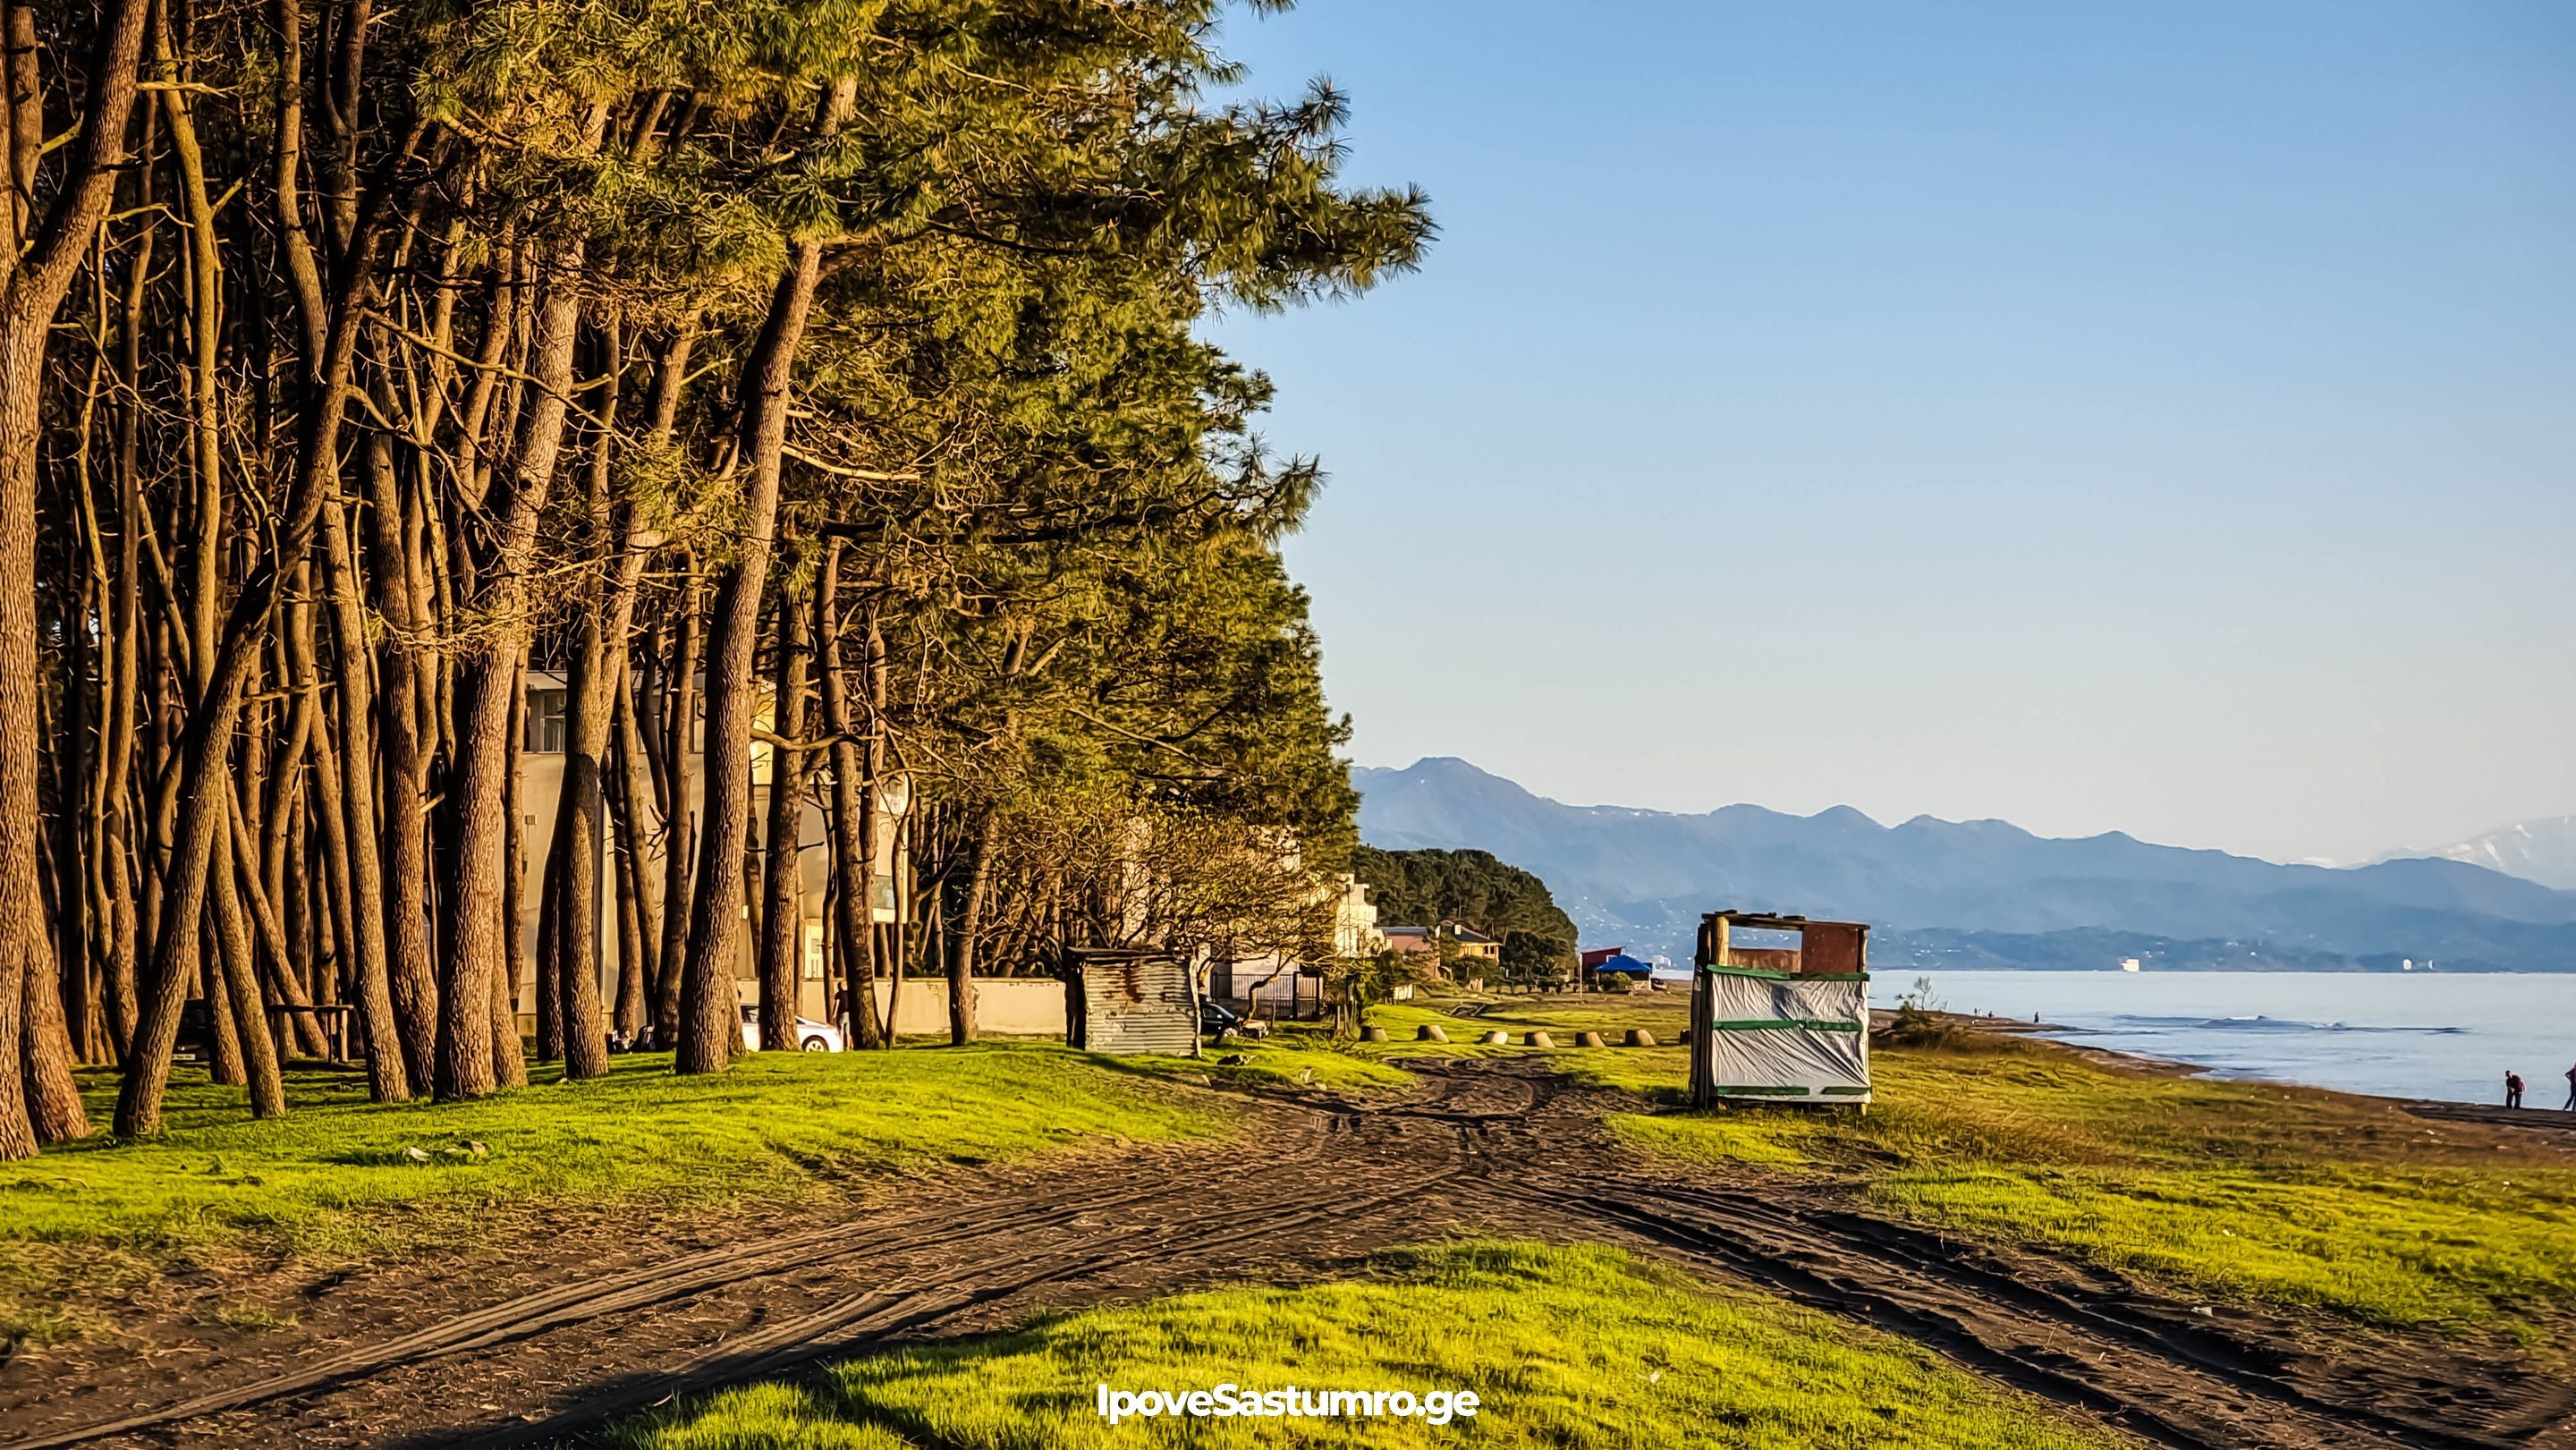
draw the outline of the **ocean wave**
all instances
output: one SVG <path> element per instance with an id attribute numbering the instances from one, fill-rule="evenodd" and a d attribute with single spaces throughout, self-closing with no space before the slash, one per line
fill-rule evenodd
<path id="1" fill-rule="evenodd" d="M 2454 1026 L 2390 1026 L 2341 1023 L 2319 1023 L 2259 1015 L 2248 1017 L 2201 1017 L 2119 1014 L 2110 1019 L 2122 1030 L 2186 1031 L 2446 1035 L 2467 1033 L 2468 1029 Z"/>

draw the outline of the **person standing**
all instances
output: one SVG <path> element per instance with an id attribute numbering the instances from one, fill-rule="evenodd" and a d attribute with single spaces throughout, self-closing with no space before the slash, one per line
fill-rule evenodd
<path id="1" fill-rule="evenodd" d="M 2576 1111 L 2576 1067 L 2572 1067 L 2566 1075 L 2570 1084 L 2570 1096 L 2567 1105 L 2567 1111 Z"/>
<path id="2" fill-rule="evenodd" d="M 2518 1073 L 2508 1071 L 2505 1076 L 2506 1108 L 2511 1109 L 2520 1109 L 2523 1105 L 2522 1100 L 2525 1087 L 2524 1080 L 2519 1077 Z"/>

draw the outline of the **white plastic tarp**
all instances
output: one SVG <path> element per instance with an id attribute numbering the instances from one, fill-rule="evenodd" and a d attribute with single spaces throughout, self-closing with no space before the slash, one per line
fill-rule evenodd
<path id="1" fill-rule="evenodd" d="M 1719 1097 L 1860 1102 L 1869 1101 L 1867 984 L 1864 977 L 1798 978 L 1777 973 L 1719 969 L 1709 972 L 1713 1007 L 1707 1024 L 1712 1086 Z"/>

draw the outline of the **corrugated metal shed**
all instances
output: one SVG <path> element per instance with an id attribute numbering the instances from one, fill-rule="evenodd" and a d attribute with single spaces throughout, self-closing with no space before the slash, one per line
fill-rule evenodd
<path id="1" fill-rule="evenodd" d="M 1080 988 L 1081 1019 L 1070 1034 L 1076 1046 L 1107 1054 L 1199 1055 L 1199 1011 L 1194 974 L 1185 958 L 1165 951 L 1075 948 L 1069 954 L 1068 966 Z"/>

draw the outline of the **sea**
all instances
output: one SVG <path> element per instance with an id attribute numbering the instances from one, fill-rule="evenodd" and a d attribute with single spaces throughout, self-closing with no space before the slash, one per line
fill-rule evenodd
<path id="1" fill-rule="evenodd" d="M 2525 1106 L 2556 1109 L 2569 1100 L 2568 1070 L 2576 1064 L 2576 974 L 2007 971 L 1910 972 L 1880 969 L 1869 983 L 1874 1006 L 1892 1008 L 1925 977 L 1935 1004 L 1947 1010 L 2054 1024 L 2061 1040 L 2183 1062 L 2222 1076 L 2279 1080 L 2384 1096 L 2501 1104 L 2504 1074 L 2517 1070 L 2529 1085 Z"/>

